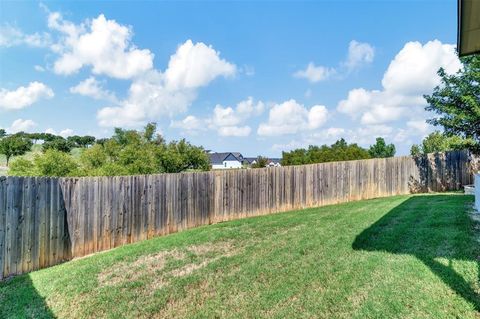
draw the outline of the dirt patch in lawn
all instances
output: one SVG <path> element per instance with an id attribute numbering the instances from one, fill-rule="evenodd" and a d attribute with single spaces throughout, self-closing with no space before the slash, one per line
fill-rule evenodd
<path id="1" fill-rule="evenodd" d="M 236 249 L 228 242 L 222 242 L 215 245 L 197 245 L 188 247 L 187 250 L 192 253 L 199 257 L 203 257 L 201 263 L 195 262 L 189 263 L 179 268 L 172 270 L 169 274 L 175 277 L 187 276 L 197 270 L 205 267 L 211 263 L 216 261 L 224 257 L 229 257 L 234 255 L 238 253 L 237 249 Z"/>
<path id="2" fill-rule="evenodd" d="M 219 243 L 207 244 L 193 245 L 181 250 L 173 250 L 163 251 L 153 254 L 142 256 L 133 261 L 123 262 L 115 264 L 99 273 L 97 279 L 100 286 L 115 286 L 130 282 L 141 280 L 145 280 L 151 288 L 158 289 L 169 283 L 169 277 L 180 277 L 189 275 L 198 270 L 207 266 L 211 263 L 216 261 L 224 257 L 229 257 L 238 253 L 238 249 L 234 248 L 230 242 L 217 242 Z"/>

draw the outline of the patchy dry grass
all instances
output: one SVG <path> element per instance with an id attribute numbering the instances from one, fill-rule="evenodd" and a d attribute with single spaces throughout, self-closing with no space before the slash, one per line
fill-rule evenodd
<path id="1" fill-rule="evenodd" d="M 200 269 L 224 257 L 232 256 L 238 252 L 229 242 L 217 242 L 211 244 L 191 245 L 182 250 L 176 249 L 162 251 L 140 257 L 134 261 L 122 262 L 114 265 L 101 271 L 98 275 L 98 283 L 102 286 L 122 286 L 130 282 L 139 280 L 147 277 L 150 285 L 146 288 L 153 291 L 169 284 L 169 277 L 180 277 L 187 276 Z"/>
<path id="2" fill-rule="evenodd" d="M 470 217 L 472 197 L 453 194 L 439 195 L 401 196 L 318 208 L 235 221 L 203 227 L 126 246 L 11 279 L 0 284 L 0 318 L 282 318 L 479 318 L 480 300 L 479 267 L 480 250 L 478 242 L 479 222 Z"/>

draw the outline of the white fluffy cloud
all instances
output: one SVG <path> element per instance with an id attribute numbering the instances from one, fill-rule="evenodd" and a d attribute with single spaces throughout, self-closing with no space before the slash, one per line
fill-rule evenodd
<path id="1" fill-rule="evenodd" d="M 257 134 L 264 136 L 272 136 L 288 134 L 293 134 L 305 130 L 313 130 L 318 128 L 326 122 L 328 115 L 328 111 L 326 107 L 322 105 L 316 105 L 308 109 L 292 99 L 275 105 L 270 109 L 267 123 L 261 123 L 258 129 Z"/>
<path id="2" fill-rule="evenodd" d="M 61 130 L 58 134 L 54 129 L 50 128 L 47 128 L 45 131 L 45 133 L 47 133 L 55 135 L 59 135 L 65 138 L 73 135 L 74 133 L 74 131 L 73 130 L 68 128 L 63 130 Z"/>
<path id="3" fill-rule="evenodd" d="M 77 72 L 84 68 L 89 68 L 94 75 L 102 75 L 118 79 L 128 79 L 132 81 L 126 98 L 119 101 L 112 92 L 105 90 L 97 79 L 93 75 L 70 89 L 71 93 L 89 96 L 93 98 L 106 100 L 111 103 L 97 112 L 97 119 L 100 126 L 108 127 L 119 126 L 140 126 L 151 120 L 155 121 L 162 116 L 171 116 L 185 112 L 195 99 L 200 88 L 208 85 L 218 77 L 234 77 L 238 71 L 236 65 L 220 57 L 220 53 L 211 46 L 201 42 L 195 43 L 189 40 L 179 45 L 175 53 L 170 58 L 167 68 L 163 72 L 154 68 L 153 63 L 154 55 L 149 49 L 140 49 L 132 42 L 133 34 L 132 27 L 123 25 L 112 19 L 108 19 L 102 14 L 95 18 L 85 20 L 78 24 L 68 21 L 58 12 L 52 12 L 42 5 L 48 15 L 48 26 L 54 39 L 49 45 L 56 58 L 53 64 L 53 71 L 58 74 L 69 75 Z M 32 103 L 41 96 L 51 97 L 54 93 L 47 87 L 40 87 L 41 83 L 35 82 L 28 88 L 21 88 L 13 92 L 3 89 L 0 93 L 0 108 L 20 108 Z M 0 37 L 0 45 L 11 45 L 12 39 L 25 38 L 20 31 L 9 27 Z M 27 39 L 32 43 L 37 37 L 32 36 Z M 43 71 L 44 67 L 36 66 L 36 71 Z M 22 100 L 16 97 L 21 94 L 25 97 Z M 25 94 L 37 89 L 37 93 Z"/>
<path id="4" fill-rule="evenodd" d="M 408 118 L 412 120 L 423 120 L 425 115 L 423 109 L 425 102 L 423 95 L 431 92 L 435 86 L 440 83 L 440 79 L 436 73 L 439 68 L 443 67 L 447 73 L 453 73 L 461 69 L 461 64 L 455 52 L 455 45 L 443 44 L 437 40 L 433 40 L 423 45 L 418 42 L 408 42 L 391 62 L 382 80 L 382 90 L 367 90 L 362 88 L 350 90 L 346 99 L 339 102 L 337 110 L 347 114 L 354 118 L 359 118 L 362 124 L 372 125 L 385 123 L 398 120 L 402 118 Z"/>
<path id="5" fill-rule="evenodd" d="M 455 51 L 455 45 L 451 44 L 443 44 L 437 40 L 432 40 L 423 45 L 419 42 L 408 42 L 390 64 L 382 80 L 382 85 L 386 91 L 393 91 L 407 95 L 414 94 L 420 94 L 433 89 L 436 85 L 440 84 L 440 78 L 436 73 L 441 66 L 450 74 L 457 72 L 461 68 L 461 64 Z"/>
<path id="6" fill-rule="evenodd" d="M 348 69 L 352 70 L 357 68 L 365 64 L 368 64 L 374 61 L 375 52 L 374 47 L 367 43 L 363 43 L 353 40 L 349 44 L 348 54 L 347 58 L 344 64 Z"/>
<path id="7" fill-rule="evenodd" d="M 221 136 L 244 137 L 250 135 L 252 129 L 248 126 L 223 126 L 218 128 L 218 134 Z"/>
<path id="8" fill-rule="evenodd" d="M 234 75 L 236 71 L 236 66 L 220 58 L 220 53 L 216 51 L 210 46 L 208 46 L 201 42 L 194 44 L 191 40 L 187 40 L 186 42 L 179 46 L 175 54 L 171 56 L 165 75 L 165 79 L 166 87 L 170 90 L 195 89 L 209 84 L 211 81 L 220 76 L 228 77 Z"/>
<path id="9" fill-rule="evenodd" d="M 199 131 L 202 131 L 208 129 L 216 131 L 221 136 L 233 136 L 237 137 L 250 135 L 252 128 L 244 123 L 253 116 L 261 115 L 265 107 L 264 103 L 260 101 L 255 102 L 252 97 L 248 97 L 247 99 L 240 102 L 234 107 L 229 106 L 225 107 L 221 105 L 216 105 L 210 117 L 200 119 L 194 116 L 190 115 L 180 121 L 171 121 L 171 127 L 180 129 L 189 134 L 195 134 Z"/>
<path id="10" fill-rule="evenodd" d="M 263 111 L 265 107 L 264 103 L 262 101 L 254 102 L 253 98 L 249 96 L 249 98 L 238 103 L 235 108 L 229 107 L 224 107 L 218 104 L 214 109 L 212 117 L 207 122 L 209 123 L 209 127 L 216 130 L 220 136 L 235 136 L 237 137 L 250 135 L 251 131 L 251 127 L 247 125 L 243 125 L 246 120 L 252 116 L 260 115 Z"/>
<path id="11" fill-rule="evenodd" d="M 203 120 L 199 119 L 192 115 L 190 115 L 179 121 L 172 121 L 170 127 L 180 129 L 186 132 L 191 133 L 198 131 L 205 130 L 206 126 Z"/>
<path id="12" fill-rule="evenodd" d="M 418 141 L 420 136 L 422 139 L 435 130 L 435 128 L 424 120 L 412 120 L 407 122 L 405 127 L 399 128 L 393 136 L 393 141 L 397 143 L 401 143 L 403 144 L 410 145 Z"/>
<path id="13" fill-rule="evenodd" d="M 335 69 L 322 66 L 317 66 L 312 62 L 310 62 L 307 66 L 305 70 L 300 70 L 294 73 L 294 77 L 299 78 L 303 78 L 313 83 L 325 80 L 335 73 Z"/>
<path id="14" fill-rule="evenodd" d="M 164 73 L 156 70 L 152 70 L 135 79 L 130 87 L 128 97 L 117 106 L 102 108 L 97 115 L 100 126 L 134 126 L 142 124 L 149 119 L 155 119 L 163 115 L 171 116 L 185 112 L 197 96 L 197 90 L 201 87 L 207 85 L 216 78 L 221 76 L 226 77 L 233 76 L 236 71 L 236 66 L 220 58 L 219 53 L 210 46 L 200 43 L 193 44 L 192 40 L 188 40 L 178 47 L 176 53 L 171 56 L 168 67 Z"/>
<path id="15" fill-rule="evenodd" d="M 125 79 L 132 78 L 152 69 L 154 55 L 148 49 L 139 49 L 130 42 L 133 34 L 131 27 L 122 25 L 113 20 L 107 20 L 103 14 L 91 20 L 87 20 L 78 26 L 71 22 L 64 20 L 61 14 L 57 12 L 50 12 L 48 19 L 48 25 L 50 29 L 60 32 L 63 36 L 62 40 L 51 47 L 60 56 L 54 63 L 54 71 L 59 74 L 73 74 L 85 66 L 91 66 L 93 73 L 107 75 L 114 78 Z"/>
<path id="16" fill-rule="evenodd" d="M 70 92 L 73 93 L 91 97 L 95 99 L 104 100 L 115 101 L 117 100 L 114 93 L 106 90 L 103 88 L 101 83 L 92 76 L 82 81 L 76 86 L 70 88 Z"/>
<path id="17" fill-rule="evenodd" d="M 6 24 L 0 27 L 0 47 L 11 47 L 21 45 L 26 45 L 32 47 L 45 47 L 51 44 L 51 36 L 47 33 L 40 33 L 26 34 L 19 29 L 10 25 Z"/>
<path id="18" fill-rule="evenodd" d="M 411 120 L 406 123 L 408 128 L 417 132 L 424 135 L 428 134 L 432 129 L 433 127 L 424 120 Z"/>
<path id="19" fill-rule="evenodd" d="M 14 90 L 9 90 L 2 88 L 0 90 L 0 109 L 10 110 L 21 109 L 31 105 L 40 99 L 45 98 L 52 98 L 54 94 L 51 88 L 40 82 L 35 81 L 30 83 L 27 87 L 21 86 Z"/>
<path id="20" fill-rule="evenodd" d="M 18 119 L 14 121 L 13 121 L 11 125 L 7 130 L 9 133 L 26 132 L 31 132 L 29 131 L 38 125 L 35 122 L 31 120 Z"/>
<path id="21" fill-rule="evenodd" d="M 246 100 L 242 101 L 238 103 L 235 109 L 231 107 L 224 107 L 220 105 L 216 105 L 214 109 L 210 124 L 215 127 L 228 126 L 232 126 L 240 124 L 253 115 L 258 115 L 262 113 L 265 107 L 263 102 L 259 100 L 256 104 L 251 96 Z"/>
<path id="22" fill-rule="evenodd" d="M 372 63 L 375 55 L 375 50 L 373 46 L 367 43 L 363 43 L 353 40 L 349 44 L 347 59 L 339 64 L 350 71 L 351 71 L 360 67 L 365 64 Z M 321 66 L 317 66 L 311 61 L 304 70 L 299 70 L 293 74 L 294 77 L 307 79 L 309 82 L 314 83 L 325 80 L 336 74 L 345 72 L 341 67 L 336 68 Z"/>

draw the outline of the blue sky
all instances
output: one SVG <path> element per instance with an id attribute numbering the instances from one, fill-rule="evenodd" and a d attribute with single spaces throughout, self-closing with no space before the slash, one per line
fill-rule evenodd
<path id="1" fill-rule="evenodd" d="M 456 39 L 456 1 L 446 1 L 395 1 L 239 2 L 185 2 L 127 1 L 1 2 L 0 45 L 0 126 L 10 131 L 47 131 L 59 134 L 90 134 L 100 137 L 111 135 L 114 126 L 141 128 L 146 122 L 157 122 L 161 132 L 168 140 L 182 138 L 216 151 L 240 151 L 246 156 L 281 156 L 281 151 L 316 144 L 332 143 L 340 137 L 367 147 L 378 135 L 397 145 L 398 154 L 407 154 L 412 143 L 417 143 L 433 129 L 424 123 L 432 115 L 424 112 L 423 94 L 429 94 L 438 81 L 435 71 L 441 66 L 451 73 L 461 67 L 454 51 Z"/>

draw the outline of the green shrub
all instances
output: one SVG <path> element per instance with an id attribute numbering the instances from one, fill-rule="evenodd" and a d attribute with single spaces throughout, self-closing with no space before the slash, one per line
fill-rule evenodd
<path id="1" fill-rule="evenodd" d="M 37 171 L 33 162 L 22 157 L 21 157 L 14 159 L 11 163 L 8 172 L 8 174 L 12 176 L 35 176 L 39 175 Z"/>

